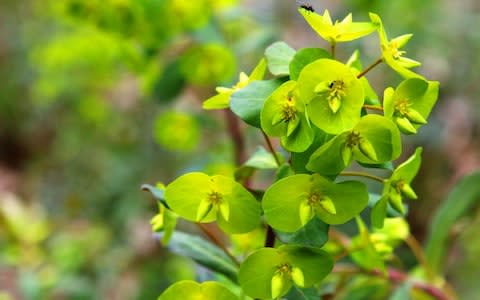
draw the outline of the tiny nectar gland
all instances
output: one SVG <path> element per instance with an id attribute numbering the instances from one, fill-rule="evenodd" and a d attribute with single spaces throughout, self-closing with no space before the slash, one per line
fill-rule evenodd
<path id="1" fill-rule="evenodd" d="M 293 95 L 292 96 L 290 92 L 287 96 L 286 100 L 282 107 L 283 119 L 284 122 L 288 122 L 295 119 L 297 110 L 295 107 L 295 101 Z"/>
<path id="2" fill-rule="evenodd" d="M 405 53 L 406 55 L 406 51 L 399 50 L 399 46 L 397 42 L 390 42 L 388 45 L 388 49 L 392 55 L 392 57 L 396 60 L 400 59 Z"/>
<path id="3" fill-rule="evenodd" d="M 346 141 L 346 145 L 350 148 L 353 148 L 359 144 L 360 140 L 360 133 L 356 131 L 352 131 L 347 137 Z"/>

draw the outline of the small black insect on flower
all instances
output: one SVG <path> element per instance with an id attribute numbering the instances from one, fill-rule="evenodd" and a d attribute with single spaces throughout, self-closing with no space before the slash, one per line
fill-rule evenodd
<path id="1" fill-rule="evenodd" d="M 306 10 L 311 12 L 315 12 L 315 11 L 312 5 L 311 5 L 307 3 L 298 3 L 298 0 L 297 2 L 300 6 L 302 8 Z"/>

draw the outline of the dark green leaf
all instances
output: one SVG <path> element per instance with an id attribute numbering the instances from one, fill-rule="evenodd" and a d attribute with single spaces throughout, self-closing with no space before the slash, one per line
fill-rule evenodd
<path id="1" fill-rule="evenodd" d="M 230 108 L 235 114 L 248 124 L 261 129 L 260 120 L 260 113 L 264 103 L 269 96 L 281 85 L 283 81 L 279 79 L 273 80 L 265 80 L 253 81 L 246 87 L 232 94 L 230 101 Z"/>
<path id="2" fill-rule="evenodd" d="M 471 212 L 474 207 L 480 203 L 480 172 L 476 172 L 461 179 L 455 186 L 441 206 L 435 214 L 432 222 L 430 228 L 429 236 L 426 245 L 426 258 L 431 270 L 437 273 L 442 271 L 446 256 L 450 231 L 457 220 Z"/>
<path id="3" fill-rule="evenodd" d="M 282 242 L 289 244 L 297 244 L 306 246 L 317 247 L 322 247 L 328 240 L 328 235 L 329 225 L 323 222 L 317 218 L 313 218 L 311 221 L 297 231 L 292 233 L 276 231 L 277 235 Z"/>
<path id="4" fill-rule="evenodd" d="M 148 184 L 144 184 L 141 186 L 141 190 L 150 192 L 155 199 L 168 208 L 169 207 L 164 197 L 164 189 L 161 189 Z"/>
<path id="5" fill-rule="evenodd" d="M 185 79 L 180 70 L 178 61 L 174 61 L 166 66 L 161 77 L 154 83 L 153 92 L 153 97 L 161 102 L 169 102 L 173 100 L 177 96 L 181 93 L 185 85 Z"/>
<path id="6" fill-rule="evenodd" d="M 173 233 L 173 234 L 167 247 L 175 254 L 190 258 L 199 264 L 208 268 L 213 271 L 217 272 L 224 275 L 236 283 L 237 277 L 238 268 L 232 260 L 219 248 L 215 245 L 197 236 L 193 236 L 189 234 L 177 231 Z M 160 238 L 163 234 L 159 234 Z"/>

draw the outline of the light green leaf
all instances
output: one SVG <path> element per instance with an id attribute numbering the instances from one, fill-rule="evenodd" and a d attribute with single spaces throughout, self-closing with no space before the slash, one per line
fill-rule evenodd
<path id="1" fill-rule="evenodd" d="M 298 86 L 300 97 L 307 105 L 307 112 L 311 122 L 324 131 L 331 134 L 336 134 L 353 128 L 360 118 L 360 113 L 364 100 L 364 91 L 361 83 L 352 72 L 350 68 L 339 62 L 328 59 L 319 59 L 305 66 L 299 75 Z M 315 88 L 322 82 L 328 83 L 329 90 L 320 94 L 315 93 Z M 339 107 L 337 112 L 332 111 L 332 102 L 339 102 Z"/>
<path id="2" fill-rule="evenodd" d="M 371 211 L 371 222 L 374 227 L 378 228 L 382 228 L 384 225 L 384 221 L 386 217 L 387 214 L 388 196 L 384 196 L 380 198 L 380 199 L 373 207 Z"/>
<path id="3" fill-rule="evenodd" d="M 290 79 L 294 80 L 298 79 L 300 73 L 305 66 L 316 60 L 323 58 L 331 58 L 330 53 L 323 49 L 319 48 L 304 48 L 297 51 L 289 65 L 290 75 Z"/>
<path id="4" fill-rule="evenodd" d="M 371 270 L 378 269 L 386 273 L 384 261 L 381 256 L 377 251 L 370 238 L 368 230 L 363 222 L 359 216 L 356 219 L 359 230 L 359 235 L 352 240 L 350 256 L 358 265 L 367 270 Z"/>
<path id="5" fill-rule="evenodd" d="M 232 94 L 230 102 L 230 107 L 233 112 L 248 124 L 261 129 L 260 120 L 260 112 L 262 109 L 267 98 L 282 84 L 282 80 L 276 79 L 274 80 L 260 80 L 251 82 L 248 86 Z"/>
<path id="6" fill-rule="evenodd" d="M 278 41 L 266 48 L 265 55 L 268 65 L 268 67 L 271 73 L 276 76 L 284 76 L 289 75 L 289 65 L 293 58 L 295 54 L 295 50 L 288 45 L 284 42 Z"/>
<path id="7" fill-rule="evenodd" d="M 218 300 L 238 300 L 239 298 L 235 295 L 223 285 L 217 282 L 205 282 L 200 284 L 196 282 L 192 281 L 184 280 L 186 281 L 180 281 L 172 285 L 159 296 L 158 300 L 176 300 L 180 299 L 211 300 L 213 299 Z"/>

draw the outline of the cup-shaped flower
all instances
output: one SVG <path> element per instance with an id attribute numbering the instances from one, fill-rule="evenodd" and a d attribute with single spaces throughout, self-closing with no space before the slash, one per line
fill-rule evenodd
<path id="1" fill-rule="evenodd" d="M 267 66 L 266 60 L 262 59 L 254 69 L 250 75 L 250 76 L 243 72 L 240 73 L 238 82 L 232 87 L 217 87 L 216 89 L 217 95 L 214 96 L 208 99 L 203 102 L 203 108 L 207 110 L 222 109 L 228 108 L 230 103 L 230 97 L 234 92 L 243 88 L 247 86 L 251 81 L 255 80 L 259 80 L 263 79 Z"/>
<path id="2" fill-rule="evenodd" d="M 405 57 L 406 51 L 400 49 L 406 45 L 413 35 L 411 34 L 406 34 L 402 35 L 390 40 L 388 38 L 381 19 L 377 14 L 370 13 L 370 18 L 373 24 L 375 24 L 378 32 L 382 54 L 382 60 L 386 63 L 395 71 L 405 78 L 423 78 L 423 77 L 408 69 L 419 66 L 422 64 L 421 63 L 412 59 Z"/>
<path id="3" fill-rule="evenodd" d="M 370 34 L 376 29 L 375 25 L 370 22 L 352 22 L 352 14 L 347 15 L 341 22 L 337 20 L 333 23 L 328 10 L 324 11 L 323 15 L 318 14 L 315 12 L 304 7 L 299 7 L 300 14 L 304 17 L 307 22 L 320 36 L 331 44 L 335 44 L 339 42 L 346 42 L 354 40 Z"/>
<path id="4" fill-rule="evenodd" d="M 253 298 L 266 299 L 276 299 L 286 294 L 294 284 L 300 288 L 309 287 L 319 282 L 333 269 L 333 259 L 325 252 L 317 248 L 297 246 L 295 245 L 284 245 L 277 248 L 263 248 L 256 251 L 249 256 L 241 265 L 238 278 L 243 291 L 249 296 Z"/>
<path id="5" fill-rule="evenodd" d="M 353 129 L 342 133 L 320 147 L 312 154 L 306 166 L 308 170 L 327 176 L 333 176 L 337 175 L 343 170 L 350 165 L 353 160 L 367 164 L 375 164 L 387 162 L 397 158 L 401 153 L 401 143 L 400 132 L 393 122 L 387 118 L 379 115 L 372 115 L 363 116 Z"/>
<path id="6" fill-rule="evenodd" d="M 195 172 L 181 176 L 167 186 L 165 193 L 165 198 L 170 208 L 180 216 L 188 220 L 196 222 L 207 223 L 216 220 L 221 228 L 228 233 L 243 233 L 251 231 L 258 226 L 260 219 L 260 207 L 254 196 L 247 191 L 244 187 L 230 178 L 221 175 L 209 176 L 203 173 Z"/>
<path id="7" fill-rule="evenodd" d="M 329 59 L 320 59 L 311 63 L 304 67 L 299 76 L 298 83 L 299 96 L 307 105 L 307 114 L 314 125 L 326 132 L 332 134 L 336 134 L 353 128 L 360 118 L 361 109 L 364 102 L 364 92 L 362 84 L 353 73 L 351 68 L 337 61 Z"/>
<path id="8" fill-rule="evenodd" d="M 295 81 L 288 81 L 283 84 L 276 90 L 272 94 L 265 102 L 261 112 L 261 126 L 265 133 L 271 136 L 277 136 L 281 137 L 281 144 L 286 150 L 294 152 L 300 152 L 304 151 L 310 146 L 313 141 L 314 136 L 314 132 L 305 116 L 305 105 L 298 95 L 297 84 Z"/>
<path id="9" fill-rule="evenodd" d="M 417 78 L 407 79 L 400 83 L 396 89 L 391 88 L 387 88 L 384 93 L 384 112 L 386 117 L 390 118 L 395 122 L 402 133 L 407 134 L 416 134 L 418 128 L 426 123 L 429 115 L 438 98 L 439 83 L 435 81 L 427 81 Z"/>
<path id="10" fill-rule="evenodd" d="M 193 281 L 187 280 L 183 280 L 175 283 L 168 288 L 159 296 L 158 300 L 175 300 L 179 299 L 200 300 L 209 300 L 213 299 L 218 300 L 238 300 L 239 298 L 235 295 L 227 288 L 221 284 L 217 282 L 208 282 L 198 283 Z"/>
<path id="11" fill-rule="evenodd" d="M 276 182 L 265 192 L 262 202 L 264 213 L 268 223 L 275 229 L 286 232 L 294 232 L 306 225 L 312 218 L 317 217 L 327 224 L 339 224 L 347 222 L 365 208 L 368 198 L 368 194 L 365 185 L 359 182 L 349 181 L 334 183 L 329 180 L 318 175 L 297 174 L 292 176 L 287 177 Z"/>

